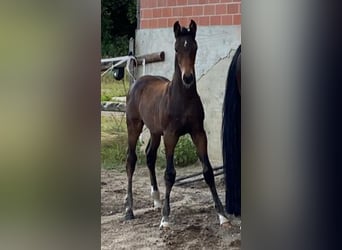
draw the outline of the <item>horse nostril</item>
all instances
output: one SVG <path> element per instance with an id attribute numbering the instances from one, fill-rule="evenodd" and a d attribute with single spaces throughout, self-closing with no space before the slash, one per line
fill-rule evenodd
<path id="1" fill-rule="evenodd" d="M 190 75 L 184 75 L 183 77 L 183 81 L 187 84 L 191 84 L 193 82 L 194 78 L 192 74 L 188 74 Z"/>

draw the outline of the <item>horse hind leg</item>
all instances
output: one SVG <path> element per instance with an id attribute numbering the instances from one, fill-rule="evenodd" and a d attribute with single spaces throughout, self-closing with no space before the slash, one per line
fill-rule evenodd
<path id="1" fill-rule="evenodd" d="M 157 151 L 160 144 L 161 136 L 159 135 L 151 134 L 151 137 L 146 148 L 146 152 L 147 164 L 148 167 L 150 172 L 151 190 L 151 194 L 153 201 L 155 210 L 161 208 L 160 194 L 158 188 L 156 177 L 155 168 L 155 164 L 157 156 Z"/>
<path id="2" fill-rule="evenodd" d="M 137 158 L 136 152 L 136 147 L 137 141 L 141 132 L 143 125 L 142 121 L 127 121 L 128 137 L 128 145 L 126 165 L 126 171 L 128 180 L 127 193 L 125 201 L 125 219 L 127 220 L 134 219 L 133 208 L 133 201 L 132 184 L 132 180 L 135 169 Z"/>
<path id="3" fill-rule="evenodd" d="M 207 153 L 207 138 L 205 132 L 206 131 L 199 131 L 201 132 L 191 134 L 192 139 L 196 147 L 198 155 L 203 167 L 203 174 L 205 181 L 207 184 L 210 190 L 215 204 L 215 208 L 219 218 L 220 224 L 221 225 L 228 223 L 228 219 L 221 201 L 217 193 L 214 176 L 212 167 L 209 160 Z"/>

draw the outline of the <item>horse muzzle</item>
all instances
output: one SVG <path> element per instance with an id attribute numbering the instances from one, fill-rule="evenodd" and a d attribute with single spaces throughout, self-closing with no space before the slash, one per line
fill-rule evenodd
<path id="1" fill-rule="evenodd" d="M 191 72 L 190 74 L 183 74 L 182 80 L 184 85 L 188 88 L 193 84 L 195 79 L 194 80 L 194 76 Z"/>

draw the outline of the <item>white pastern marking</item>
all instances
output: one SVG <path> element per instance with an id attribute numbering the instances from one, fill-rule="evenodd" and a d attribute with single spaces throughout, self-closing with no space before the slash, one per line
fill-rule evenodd
<path id="1" fill-rule="evenodd" d="M 185 48 L 187 45 L 187 40 L 185 40 L 184 45 Z"/>
<path id="2" fill-rule="evenodd" d="M 162 205 L 160 199 L 160 195 L 159 191 L 154 191 L 152 185 L 151 187 L 151 195 L 153 199 L 154 204 L 154 208 L 161 208 Z"/>
<path id="3" fill-rule="evenodd" d="M 164 229 L 169 228 L 170 228 L 170 226 L 168 222 L 164 220 L 164 217 L 163 217 L 160 224 L 160 229 L 166 228 Z"/>
<path id="4" fill-rule="evenodd" d="M 228 222 L 228 219 L 224 216 L 220 214 L 218 214 L 219 218 L 220 224 L 221 225 Z"/>
<path id="5" fill-rule="evenodd" d="M 154 208 L 157 209 L 161 208 L 162 206 L 161 202 L 157 200 L 154 200 Z"/>

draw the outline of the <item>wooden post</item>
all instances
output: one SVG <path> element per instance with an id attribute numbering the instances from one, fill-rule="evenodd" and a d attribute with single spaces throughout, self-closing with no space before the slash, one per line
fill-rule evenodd
<path id="1" fill-rule="evenodd" d="M 143 60 L 145 59 L 145 64 L 160 62 L 165 60 L 165 55 L 164 51 L 160 51 L 162 52 L 156 52 L 144 55 L 138 56 L 136 57 L 138 66 L 139 65 L 142 65 Z M 101 65 L 101 72 L 107 70 L 111 65 L 111 63 L 102 62 Z M 134 61 L 133 66 L 134 66 L 133 71 L 137 65 L 136 65 Z M 120 60 L 115 60 L 118 61 Z"/>
<path id="2" fill-rule="evenodd" d="M 163 51 L 159 52 L 157 52 L 149 54 L 143 55 L 137 57 L 138 65 L 142 65 L 142 62 L 144 58 L 145 60 L 145 64 L 156 62 L 163 61 L 165 60 L 165 52 Z"/>
<path id="3" fill-rule="evenodd" d="M 129 79 L 130 79 L 129 83 L 130 87 L 134 82 L 136 75 L 135 70 L 135 65 L 134 61 L 130 61 L 129 69 L 130 73 L 134 76 L 129 75 Z M 129 55 L 130 55 L 134 56 L 135 54 L 135 43 L 134 38 L 131 37 L 129 41 Z"/>

